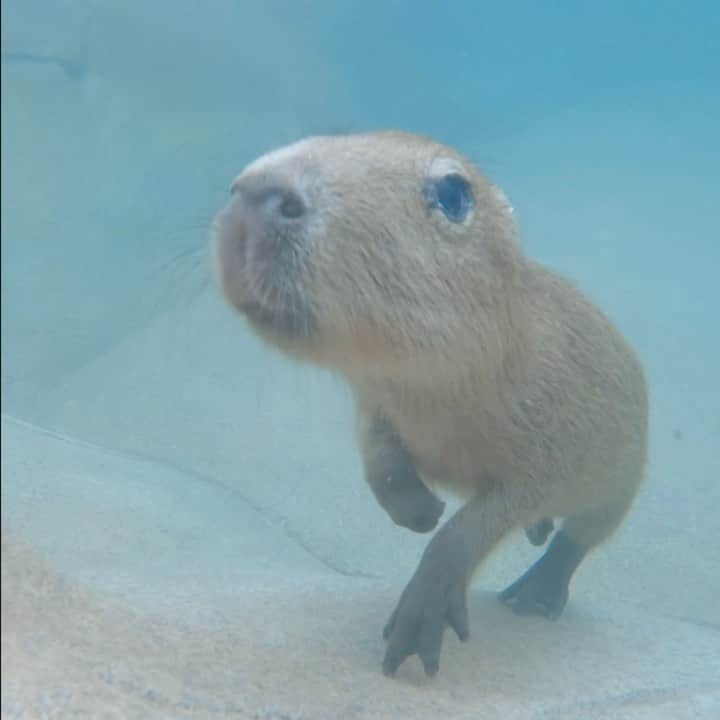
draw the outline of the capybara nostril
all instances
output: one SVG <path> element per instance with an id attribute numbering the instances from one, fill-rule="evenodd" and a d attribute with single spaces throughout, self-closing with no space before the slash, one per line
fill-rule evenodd
<path id="1" fill-rule="evenodd" d="M 295 220 L 300 218 L 305 214 L 306 208 L 300 194 L 286 184 L 272 181 L 264 176 L 251 176 L 237 178 L 231 188 L 232 194 L 238 196 L 245 210 L 265 213 L 267 219 L 279 218 L 286 220 Z"/>
<path id="2" fill-rule="evenodd" d="M 289 219 L 299 219 L 305 212 L 305 207 L 300 197 L 292 191 L 284 190 L 282 193 L 281 199 L 278 210 L 282 217 Z"/>

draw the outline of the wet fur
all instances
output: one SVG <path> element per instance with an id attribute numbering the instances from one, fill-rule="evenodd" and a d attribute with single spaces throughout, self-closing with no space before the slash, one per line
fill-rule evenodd
<path id="1" fill-rule="evenodd" d="M 513 216 L 505 198 L 466 158 L 431 140 L 396 132 L 316 139 L 262 158 L 240 177 L 280 176 L 302 192 L 313 212 L 297 238 L 305 272 L 274 275 L 287 296 L 300 298 L 315 331 L 300 339 L 266 324 L 254 327 L 270 343 L 296 358 L 331 368 L 346 377 L 356 397 L 358 438 L 368 483 L 381 504 L 398 523 L 425 533 L 435 526 L 444 507 L 428 489 L 445 489 L 465 499 L 466 505 L 435 534 L 385 631 L 389 643 L 384 668 L 391 675 L 409 654 L 418 653 L 430 675 L 437 671 L 443 623 L 448 622 L 463 639 L 468 631 L 463 598 L 472 573 L 503 536 L 517 528 L 531 528 L 549 518 L 563 518 L 562 537 L 548 548 L 545 575 L 552 571 L 560 604 L 564 606 L 570 577 L 585 555 L 614 532 L 629 510 L 643 478 L 647 452 L 647 394 L 643 372 L 635 354 L 610 321 L 574 285 L 524 255 L 517 241 Z M 471 180 L 477 204 L 468 222 L 455 226 L 423 204 L 420 188 L 427 175 L 449 163 Z M 241 310 L 239 278 L 225 276 L 220 282 L 229 300 Z M 536 589 L 549 583 L 527 582 L 523 603 L 532 606 Z M 216 266 L 223 271 L 223 248 L 216 248 Z"/>

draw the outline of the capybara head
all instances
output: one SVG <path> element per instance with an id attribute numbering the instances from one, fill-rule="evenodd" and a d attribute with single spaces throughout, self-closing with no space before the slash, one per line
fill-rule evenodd
<path id="1" fill-rule="evenodd" d="M 355 135 L 311 137 L 267 154 L 250 164 L 232 183 L 230 200 L 214 221 L 212 240 L 216 278 L 226 298 L 266 340 L 297 357 L 340 368 L 384 369 L 424 360 L 442 364 L 463 351 L 482 353 L 484 343 L 494 341 L 487 327 L 507 300 L 507 287 L 523 258 L 516 244 L 512 212 L 502 192 L 488 182 L 475 165 L 447 146 L 421 137 L 397 132 L 381 132 Z"/>

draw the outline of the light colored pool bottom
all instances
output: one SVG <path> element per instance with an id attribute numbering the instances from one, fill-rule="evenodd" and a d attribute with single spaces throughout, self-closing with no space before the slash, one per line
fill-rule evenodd
<path id="1" fill-rule="evenodd" d="M 689 584 L 709 593 L 717 579 L 702 576 L 705 566 L 687 559 L 688 576 L 672 579 L 657 569 L 629 588 L 622 558 L 645 537 L 652 544 L 650 501 L 640 508 L 636 530 L 623 536 L 611 562 L 603 556 L 583 574 L 563 617 L 557 622 L 515 618 L 498 603 L 491 591 L 476 587 L 471 594 L 472 638 L 463 646 L 447 633 L 439 676 L 427 681 L 415 658 L 405 663 L 393 681 L 379 673 L 383 647 L 380 630 L 402 584 L 402 578 L 350 577 L 328 568 L 251 510 L 230 502 L 220 489 L 208 485 L 196 487 L 166 469 L 154 468 L 152 482 L 141 482 L 149 464 L 55 437 L 33 427 L 3 418 L 2 670 L 2 717 L 185 718 L 327 719 L 334 718 L 500 718 L 655 719 L 716 718 L 720 713 L 720 632 L 714 607 L 698 619 L 673 604 L 673 586 L 656 605 L 657 589 L 646 578 Z M 688 550 L 677 542 L 678 557 Z"/>

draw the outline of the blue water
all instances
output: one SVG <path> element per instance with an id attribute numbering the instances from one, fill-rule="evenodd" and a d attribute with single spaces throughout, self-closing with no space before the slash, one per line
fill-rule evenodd
<path id="1" fill-rule="evenodd" d="M 231 591 L 280 555 L 240 541 L 222 491 L 264 522 L 313 560 L 302 571 L 396 579 L 410 572 L 423 545 L 388 528 L 362 483 L 353 443 L 348 393 L 321 373 L 292 365 L 259 344 L 226 309 L 209 282 L 205 255 L 210 219 L 223 202 L 234 174 L 259 154 L 308 134 L 393 127 L 434 136 L 471 156 L 512 200 L 526 251 L 570 276 L 607 311 L 637 348 L 651 381 L 652 445 L 647 499 L 638 504 L 636 526 L 615 546 L 613 566 L 634 584 L 626 602 L 717 628 L 720 557 L 716 510 L 720 505 L 720 178 L 720 4 L 709 1 L 506 2 L 414 0 L 115 1 L 7 0 L 2 8 L 2 412 L 28 457 L 41 452 L 71 465 L 86 442 L 136 466 L 112 471 L 113 483 L 81 483 L 104 467 L 87 460 L 67 487 L 36 468 L 27 478 L 15 467 L 2 489 L 9 501 L 2 520 L 14 523 L 62 572 L 120 594 L 179 594 L 196 585 Z M 109 541 L 107 525 L 120 528 L 127 503 L 134 503 L 147 538 L 142 548 Z M 481 582 L 489 586 L 516 573 L 497 562 Z M 47 430 L 65 449 L 47 450 Z M 159 545 L 158 517 L 170 523 Z M 187 569 L 175 573 L 181 546 Z M 609 570 L 604 590 L 618 593 Z"/>

